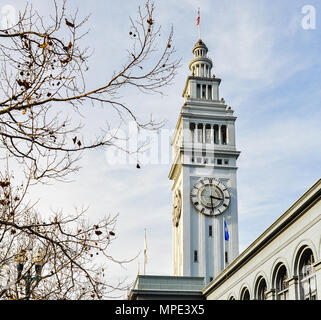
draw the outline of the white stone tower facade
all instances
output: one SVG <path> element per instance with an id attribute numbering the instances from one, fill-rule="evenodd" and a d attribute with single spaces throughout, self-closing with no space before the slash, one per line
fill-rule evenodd
<path id="1" fill-rule="evenodd" d="M 208 49 L 202 40 L 198 40 L 193 49 L 194 57 L 189 64 L 190 74 L 187 79 L 183 94 L 184 104 L 181 110 L 172 141 L 174 160 L 168 177 L 173 181 L 173 252 L 174 276 L 204 276 L 206 284 L 216 277 L 232 260 L 238 256 L 238 228 L 236 167 L 236 161 L 240 153 L 236 148 L 235 137 L 235 120 L 234 111 L 226 105 L 224 99 L 220 99 L 219 90 L 221 80 L 212 75 L 212 61 L 207 55 Z"/>

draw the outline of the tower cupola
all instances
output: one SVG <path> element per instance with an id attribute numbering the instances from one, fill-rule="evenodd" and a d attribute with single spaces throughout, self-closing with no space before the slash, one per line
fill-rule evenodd
<path id="1" fill-rule="evenodd" d="M 201 40 L 198 40 L 193 49 L 194 58 L 190 61 L 189 66 L 190 71 L 192 76 L 210 78 L 211 76 L 211 70 L 213 65 L 212 61 L 207 55 L 208 49 L 204 42 L 200 39 Z"/>
<path id="2" fill-rule="evenodd" d="M 213 61 L 207 56 L 208 49 L 204 42 L 200 38 L 194 46 L 192 51 L 194 56 L 189 64 L 190 74 L 187 79 L 185 87 L 183 92 L 183 96 L 186 103 L 187 99 L 191 100 L 201 100 L 209 102 L 219 101 L 219 87 L 221 79 L 217 78 L 212 73 Z"/>

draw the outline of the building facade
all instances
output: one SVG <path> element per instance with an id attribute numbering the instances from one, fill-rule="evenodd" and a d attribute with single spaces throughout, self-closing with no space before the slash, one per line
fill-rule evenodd
<path id="1" fill-rule="evenodd" d="M 321 178 L 259 237 L 245 250 L 213 281 L 203 289 L 204 296 L 210 300 L 321 300 Z"/>
<path id="2" fill-rule="evenodd" d="M 183 276 L 204 277 L 207 284 L 214 279 L 238 254 L 238 225 L 237 204 L 236 161 L 240 153 L 236 148 L 235 137 L 235 119 L 234 112 L 219 95 L 219 88 L 221 81 L 212 74 L 213 62 L 207 55 L 208 49 L 201 39 L 194 45 L 193 52 L 194 56 L 189 65 L 190 72 L 183 92 L 184 104 L 181 109 L 172 142 L 174 158 L 169 177 L 173 182 L 173 267 L 175 276 Z M 228 232 L 229 241 L 225 240 L 224 227 Z"/>

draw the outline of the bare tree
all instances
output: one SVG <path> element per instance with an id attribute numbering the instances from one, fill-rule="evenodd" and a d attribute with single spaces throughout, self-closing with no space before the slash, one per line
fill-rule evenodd
<path id="1" fill-rule="evenodd" d="M 117 112 L 120 121 L 124 120 L 125 114 L 137 123 L 138 128 L 151 129 L 158 125 L 155 121 L 140 122 L 135 113 L 135 108 L 130 103 L 121 101 L 118 97 L 119 90 L 131 86 L 145 93 L 158 92 L 173 80 L 179 61 L 170 61 L 174 51 L 172 44 L 173 29 L 170 33 L 162 51 L 157 50 L 160 28 L 156 24 L 154 17 L 154 5 L 147 1 L 144 10 L 139 7 L 137 20 L 131 19 L 129 35 L 134 44 L 128 52 L 128 59 L 118 72 L 114 72 L 106 83 L 94 88 L 87 88 L 85 75 L 90 49 L 81 47 L 85 34 L 81 30 L 89 18 L 78 21 L 78 11 L 71 17 L 66 10 L 66 0 L 60 9 L 55 1 L 54 15 L 46 20 L 29 6 L 20 14 L 18 23 L 9 29 L 0 30 L 1 71 L 0 76 L 1 83 L 0 104 L 0 135 L 3 147 L 25 166 L 33 171 L 34 179 L 41 180 L 48 178 L 63 178 L 76 168 L 75 164 L 80 151 L 87 149 L 117 145 L 117 136 L 109 131 L 108 127 L 83 140 L 80 139 L 82 125 L 75 125 L 67 115 L 66 109 L 70 112 L 77 113 L 90 104 L 94 105 L 98 103 Z"/>
<path id="2" fill-rule="evenodd" d="M 129 35 L 133 46 L 128 50 L 126 63 L 110 76 L 107 82 L 89 89 L 85 75 L 88 68 L 89 48 L 82 47 L 87 32 L 81 31 L 88 21 L 88 17 L 78 20 L 78 10 L 71 16 L 64 0 L 60 6 L 54 1 L 53 14 L 45 19 L 29 5 L 19 14 L 18 23 L 0 32 L 1 69 L 0 74 L 0 159 L 2 165 L 0 171 L 0 297 L 11 299 L 101 299 L 109 297 L 114 290 L 127 287 L 122 283 L 111 284 L 106 281 L 104 271 L 107 266 L 98 261 L 96 266 L 94 257 L 103 256 L 106 262 L 124 263 L 129 261 L 117 261 L 108 254 L 108 247 L 115 238 L 115 227 L 117 216 L 108 216 L 90 224 L 86 219 L 86 209 L 69 216 L 60 211 L 47 218 L 36 210 L 36 202 L 28 200 L 28 194 L 34 184 L 67 179 L 69 174 L 78 169 L 77 162 L 84 150 L 117 146 L 117 134 L 110 132 L 108 126 L 90 137 L 83 138 L 83 125 L 74 123 L 72 114 L 78 115 L 83 108 L 99 105 L 117 113 L 120 123 L 132 118 L 140 129 L 157 129 L 160 124 L 150 120 L 143 122 L 137 118 L 134 106 L 118 98 L 120 89 L 133 87 L 144 94 L 155 92 L 162 94 L 162 89 L 173 80 L 180 61 L 172 61 L 174 50 L 172 43 L 173 29 L 169 34 L 162 50 L 158 50 L 160 30 L 154 17 L 154 5 L 147 0 L 144 8 L 139 7 L 137 19 L 130 19 Z M 8 169 L 15 160 L 24 173 L 24 181 L 20 185 L 15 178 L 15 172 Z M 98 118 L 100 108 L 96 108 Z"/>
<path id="3" fill-rule="evenodd" d="M 115 238 L 115 227 L 117 215 L 105 217 L 93 224 L 86 223 L 85 214 L 86 210 L 82 210 L 78 213 L 70 216 L 64 216 L 62 212 L 57 212 L 45 218 L 38 214 L 33 204 L 25 200 L 30 181 L 14 187 L 12 182 L 14 178 L 7 173 L 6 177 L 2 176 L 0 180 L 0 202 L 2 207 L 0 221 L 0 294 L 2 298 L 19 299 L 82 299 L 107 298 L 115 289 L 119 290 L 127 288 L 124 283 L 109 284 L 105 279 L 105 270 L 110 262 L 123 264 L 129 261 L 117 261 L 107 253 L 107 248 Z M 96 256 L 103 256 L 97 266 L 94 262 Z"/>

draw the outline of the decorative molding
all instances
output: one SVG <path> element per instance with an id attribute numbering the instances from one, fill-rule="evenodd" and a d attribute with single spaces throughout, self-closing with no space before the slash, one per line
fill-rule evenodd
<path id="1" fill-rule="evenodd" d="M 316 272 L 320 270 L 321 270 L 321 260 L 317 261 L 317 262 L 313 264 L 313 268 L 314 272 Z"/>

